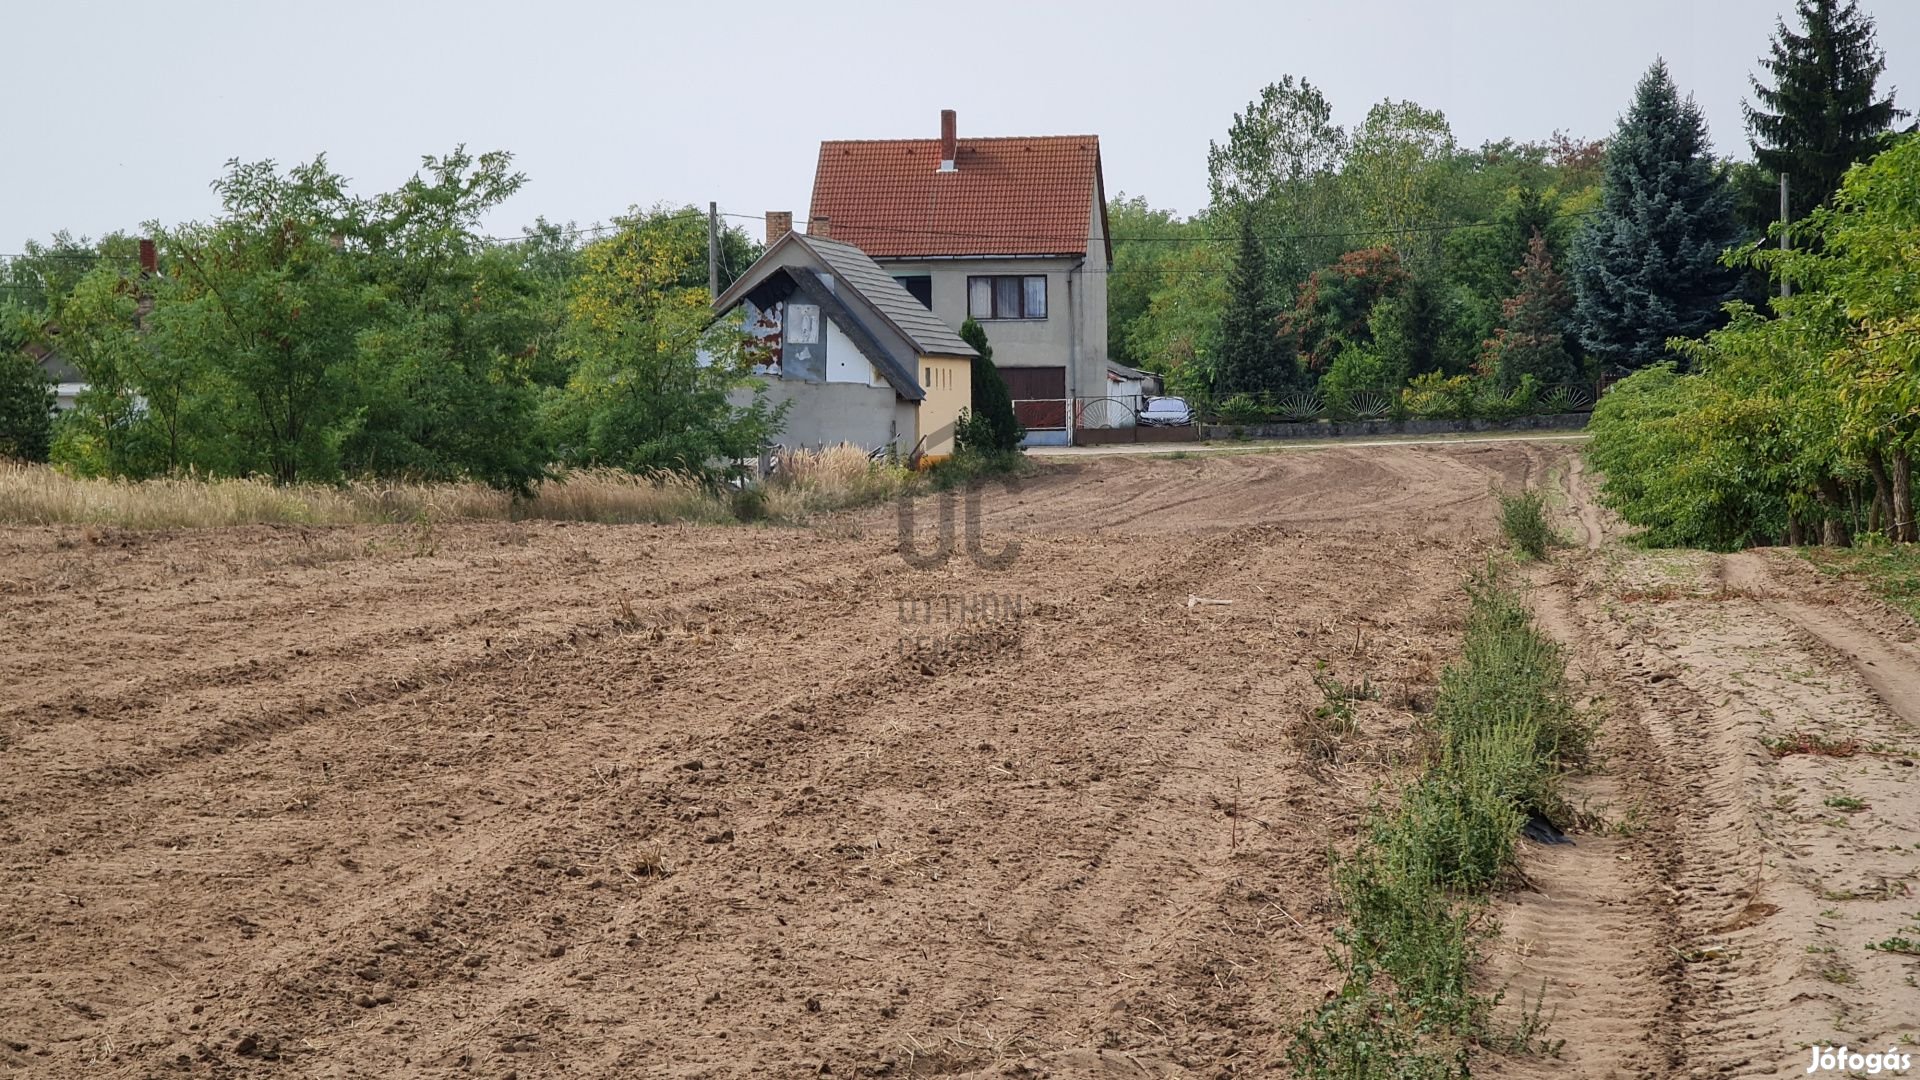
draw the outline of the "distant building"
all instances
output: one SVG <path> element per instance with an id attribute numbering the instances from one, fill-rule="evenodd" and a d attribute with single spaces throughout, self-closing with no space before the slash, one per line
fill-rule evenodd
<path id="1" fill-rule="evenodd" d="M 84 377 L 79 369 L 53 351 L 36 344 L 29 344 L 24 351 L 37 364 L 56 389 L 56 409 L 61 413 L 75 408 L 78 395 L 86 389 Z"/>
<path id="2" fill-rule="evenodd" d="M 1106 274 L 1112 262 L 1098 137 L 1089 135 L 959 139 L 955 112 L 942 112 L 940 138 L 823 141 L 813 187 L 808 232 L 857 246 L 952 329 L 971 316 L 983 325 L 1032 443 L 1068 443 L 1075 423 L 1109 427 L 1075 402 L 1108 395 Z"/>
<path id="3" fill-rule="evenodd" d="M 873 452 L 891 448 L 901 456 L 952 454 L 959 414 L 971 404 L 974 350 L 875 262 L 850 244 L 786 230 L 788 219 L 769 214 L 769 245 L 764 255 L 714 301 L 716 315 L 743 310 L 745 329 L 755 340 L 756 370 L 772 403 L 791 402 L 781 437 L 789 448 L 853 444 Z"/>

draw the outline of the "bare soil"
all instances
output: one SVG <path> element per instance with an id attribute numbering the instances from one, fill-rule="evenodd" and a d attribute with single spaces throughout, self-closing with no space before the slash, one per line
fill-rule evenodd
<path id="1" fill-rule="evenodd" d="M 189 531 L 0 529 L 0 1070 L 51 1077 L 270 1073 L 336 1076 L 1234 1076 L 1273 1073 L 1295 1020 L 1334 986 L 1327 853 L 1348 843 L 1382 786 L 1416 765 L 1413 728 L 1459 638 L 1463 577 L 1498 547 L 1491 485 L 1556 484 L 1573 545 L 1535 573 L 1542 622 L 1567 641 L 1604 721 L 1605 763 L 1578 779 L 1593 815 L 1571 848 L 1527 848 L 1527 882 L 1503 899 L 1488 981 L 1545 996 L 1561 1058 L 1489 1058 L 1489 1072 L 1591 1076 L 1742 1075 L 1806 1067 L 1797 1043 L 1891 1038 L 1920 1017 L 1912 957 L 1863 949 L 1913 910 L 1920 800 L 1895 748 L 1917 741 L 1894 699 L 1920 689 L 1911 622 L 1780 557 L 1660 556 L 1616 544 L 1563 444 L 1505 442 L 1199 457 L 1078 459 L 981 498 L 975 558 L 932 559 L 940 500 L 915 506 L 915 558 L 902 557 L 894 508 L 832 518 L 810 528 L 521 525 Z M 1300 718 L 1322 700 L 1316 672 L 1376 688 L 1331 762 L 1303 755 Z M 1796 729 L 1859 740 L 1857 756 L 1773 755 L 1764 740 Z M 970 514 L 956 498 L 950 520 L 963 548 Z"/>

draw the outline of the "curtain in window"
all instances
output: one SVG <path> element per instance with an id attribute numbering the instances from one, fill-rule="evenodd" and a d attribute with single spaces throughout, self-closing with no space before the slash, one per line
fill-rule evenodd
<path id="1" fill-rule="evenodd" d="M 989 319 L 993 317 L 992 298 L 992 278 L 974 277 L 969 279 L 969 316 L 978 319 Z"/>
<path id="2" fill-rule="evenodd" d="M 994 291 L 994 305 L 996 318 L 1022 318 L 1022 280 L 1016 277 L 997 277 L 992 279 Z"/>
<path id="3" fill-rule="evenodd" d="M 1025 278 L 1025 295 L 1024 316 L 1028 318 L 1045 318 L 1047 314 L 1047 279 L 1043 276 L 1030 276 Z"/>

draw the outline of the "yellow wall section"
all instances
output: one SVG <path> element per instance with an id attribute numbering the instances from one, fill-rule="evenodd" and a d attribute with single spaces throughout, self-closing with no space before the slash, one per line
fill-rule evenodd
<path id="1" fill-rule="evenodd" d="M 918 436 L 924 454 L 949 455 L 955 451 L 954 435 L 960 412 L 971 405 L 972 359 L 922 357 L 916 374 L 926 394 L 918 408 Z"/>

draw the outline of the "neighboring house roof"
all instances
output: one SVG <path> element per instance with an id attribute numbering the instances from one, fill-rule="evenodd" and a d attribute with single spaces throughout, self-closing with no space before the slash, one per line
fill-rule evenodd
<path id="1" fill-rule="evenodd" d="M 924 400 L 925 392 L 914 373 L 914 358 L 900 358 L 892 354 L 858 315 L 831 289 L 827 288 L 818 273 L 802 267 L 784 266 L 774 272 L 786 279 L 807 299 L 819 305 L 827 318 L 838 324 L 864 355 L 873 359 L 876 368 L 900 397 L 910 401 Z"/>
<path id="2" fill-rule="evenodd" d="M 1108 371 L 1110 376 L 1129 380 L 1142 380 L 1156 378 L 1153 374 L 1146 371 L 1128 366 L 1109 359 L 1107 363 Z"/>
<path id="3" fill-rule="evenodd" d="M 49 379 L 57 383 L 78 383 L 83 381 L 83 376 L 79 369 L 57 353 L 36 343 L 29 343 L 23 350 L 42 370 Z"/>
<path id="4" fill-rule="evenodd" d="M 831 239 L 790 232 L 827 264 L 835 274 L 856 289 L 884 315 L 895 327 L 916 344 L 920 354 L 972 358 L 978 355 L 952 328 L 906 290 L 904 286 L 860 248 L 838 238 Z"/>
<path id="5" fill-rule="evenodd" d="M 941 171 L 940 139 L 822 141 L 809 213 L 813 220 L 830 219 L 830 234 L 877 258 L 944 256 L 1086 255 L 1089 246 L 1090 202 L 1097 200 L 1105 233 L 1105 204 L 1097 135 L 960 139 L 952 171 Z"/>
<path id="6" fill-rule="evenodd" d="M 845 330 L 902 398 L 917 401 L 925 397 L 915 373 L 920 355 L 975 359 L 978 353 L 861 250 L 850 244 L 790 231 L 777 241 L 712 304 L 716 314 L 728 312 L 750 296 L 771 295 L 781 299 L 798 290 Z M 843 288 L 908 344 L 913 355 L 897 356 L 867 324 L 866 320 L 838 291 Z M 818 268 L 786 263 L 784 250 L 794 245 L 808 252 Z"/>

